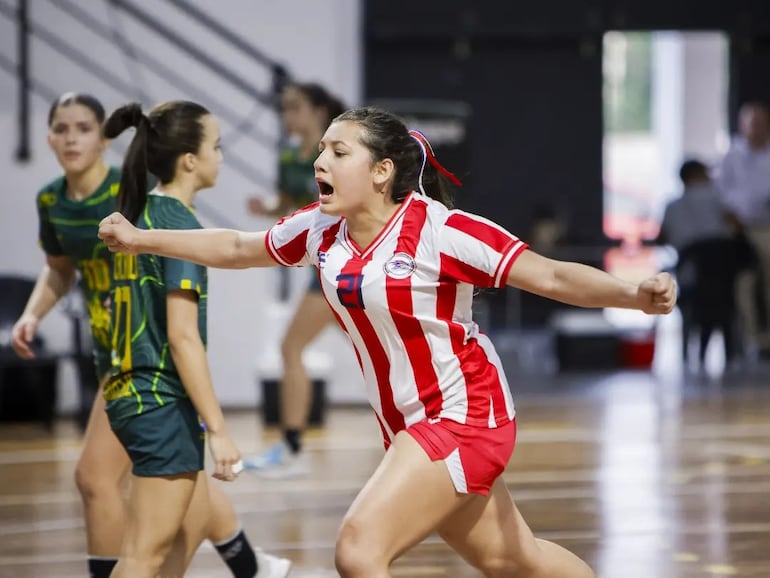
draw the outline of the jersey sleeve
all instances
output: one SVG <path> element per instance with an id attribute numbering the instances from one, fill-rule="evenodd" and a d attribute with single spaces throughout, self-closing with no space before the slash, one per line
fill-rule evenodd
<path id="1" fill-rule="evenodd" d="M 60 256 L 65 253 L 58 239 L 55 227 L 50 220 L 49 211 L 49 205 L 46 201 L 50 198 L 51 193 L 40 193 L 37 198 L 37 206 L 39 221 L 39 244 L 46 254 L 53 256 Z"/>
<path id="2" fill-rule="evenodd" d="M 162 258 L 163 280 L 166 292 L 177 290 L 189 290 L 194 291 L 200 296 L 205 289 L 207 271 L 205 267 L 183 260 L 168 258 Z M 184 208 L 180 202 L 170 199 L 157 199 L 158 202 L 145 223 L 153 228 L 176 230 L 195 229 L 200 229 L 201 225 L 192 212 Z"/>
<path id="3" fill-rule="evenodd" d="M 439 234 L 439 244 L 441 277 L 448 278 L 482 287 L 504 287 L 511 267 L 518 256 L 529 246 L 525 243 L 503 228 L 491 221 L 482 217 L 461 211 L 451 211 Z"/>
<path id="4" fill-rule="evenodd" d="M 196 264 L 176 259 L 167 258 L 163 258 L 163 266 L 164 282 L 167 292 L 178 290 L 191 290 L 196 292 L 200 296 L 205 284 L 206 268 Z"/>
<path id="5" fill-rule="evenodd" d="M 317 223 L 319 212 L 319 203 L 313 203 L 283 218 L 269 229 L 265 237 L 266 248 L 271 257 L 277 264 L 285 266 L 298 266 L 315 265 L 317 260 L 317 251 L 311 251 L 309 247 L 311 242 L 314 237 L 313 230 Z"/>

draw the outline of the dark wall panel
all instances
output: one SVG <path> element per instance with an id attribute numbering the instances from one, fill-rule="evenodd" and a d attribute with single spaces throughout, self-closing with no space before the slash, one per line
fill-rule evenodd
<path id="1" fill-rule="evenodd" d="M 467 78 L 467 83 L 475 89 L 470 99 L 474 116 L 474 139 L 471 146 L 475 188 L 473 194 L 478 200 L 477 209 L 526 238 L 532 214 L 538 205 L 548 205 L 568 219 L 571 235 L 575 241 L 594 242 L 601 234 L 601 157 L 602 143 L 601 66 L 600 55 L 592 48 L 582 50 L 574 43 L 525 47 L 496 43 L 480 46 L 475 52 Z"/>
<path id="2" fill-rule="evenodd" d="M 742 35 L 736 35 L 731 43 L 730 53 L 731 83 L 729 95 L 731 115 L 731 125 L 734 131 L 736 127 L 736 113 L 742 103 L 748 101 L 762 101 L 770 105 L 770 36 L 758 37 L 749 37 Z"/>
<path id="3" fill-rule="evenodd" d="M 536 2 L 483 0 L 478 2 L 463 0 L 366 0 L 367 32 L 372 37 L 415 36 L 432 37 L 469 33 L 479 37 L 490 36 L 577 36 L 599 30 L 618 29 L 700 29 L 745 30 L 755 32 L 770 31 L 770 2 L 763 0 L 541 0 Z"/>
<path id="4" fill-rule="evenodd" d="M 770 0 L 703 0 L 697 3 L 681 0 L 543 0 L 536 2 L 468 2 L 464 0 L 370 0 L 365 3 L 365 94 L 368 99 L 395 98 L 445 99 L 467 103 L 471 112 L 469 127 L 469 190 L 461 197 L 465 207 L 489 215 L 525 238 L 535 206 L 539 203 L 553 204 L 568 218 L 573 243 L 593 243 L 602 239 L 602 74 L 601 41 L 604 31 L 615 29 L 721 29 L 731 35 L 730 112 L 733 120 L 739 103 L 752 99 L 770 100 Z"/>
<path id="5" fill-rule="evenodd" d="M 577 241 L 596 241 L 601 235 L 602 196 L 601 171 L 602 132 L 601 81 L 601 55 L 598 38 L 593 41 L 527 42 L 499 40 L 474 42 L 459 54 L 449 42 L 404 39 L 398 42 L 369 41 L 366 92 L 370 100 L 400 97 L 459 100 L 467 103 L 470 108 L 468 182 L 470 189 L 462 193 L 464 207 L 495 218 L 498 222 L 525 238 L 532 212 L 537 204 L 556 205 L 568 218 Z"/>
<path id="6" fill-rule="evenodd" d="M 696 2 L 689 0 L 608 0 L 605 4 L 605 24 L 608 29 L 632 29 L 637 30 L 670 29 L 694 30 L 717 29 L 729 31 L 744 29 L 749 29 L 757 31 L 770 29 L 770 3 L 765 0 L 703 0 Z"/>

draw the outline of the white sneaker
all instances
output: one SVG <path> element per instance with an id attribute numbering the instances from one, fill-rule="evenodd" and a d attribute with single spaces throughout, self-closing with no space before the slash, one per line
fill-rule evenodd
<path id="1" fill-rule="evenodd" d="M 288 559 L 268 554 L 259 549 L 255 549 L 255 554 L 257 559 L 258 569 L 256 578 L 286 578 L 289 574 L 293 562 Z"/>
<path id="2" fill-rule="evenodd" d="M 287 451 L 280 462 L 267 464 L 256 472 L 259 477 L 266 479 L 286 479 L 306 476 L 312 471 L 306 454 L 302 452 L 299 454 L 293 454 Z"/>
<path id="3" fill-rule="evenodd" d="M 269 448 L 263 453 L 243 460 L 244 469 L 248 471 L 260 470 L 277 466 L 282 465 L 290 452 L 284 442 L 278 442 Z"/>

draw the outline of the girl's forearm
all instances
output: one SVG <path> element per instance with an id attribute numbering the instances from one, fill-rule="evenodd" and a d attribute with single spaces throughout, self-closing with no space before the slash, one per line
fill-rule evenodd
<path id="1" fill-rule="evenodd" d="M 67 271 L 54 268 L 47 264 L 43 268 L 38 277 L 37 281 L 28 301 L 24 311 L 24 315 L 31 315 L 38 319 L 42 319 L 54 306 L 71 288 L 75 278 L 74 269 Z"/>
<path id="2" fill-rule="evenodd" d="M 209 267 L 229 269 L 275 265 L 268 255 L 264 245 L 264 232 L 250 233 L 227 229 L 164 230 L 160 229 L 142 230 L 137 243 L 137 251 L 144 253 L 150 253 L 192 262 Z"/>
<path id="3" fill-rule="evenodd" d="M 559 262 L 554 270 L 553 282 L 549 297 L 568 304 L 584 307 L 638 308 L 637 286 L 619 279 L 599 269 L 574 262 Z"/>
<path id="4" fill-rule="evenodd" d="M 205 349 L 199 336 L 190 335 L 170 343 L 170 348 L 175 365 L 186 391 L 198 413 L 205 423 L 207 430 L 213 433 L 218 433 L 224 430 L 224 419 L 222 410 L 215 395 Z"/>

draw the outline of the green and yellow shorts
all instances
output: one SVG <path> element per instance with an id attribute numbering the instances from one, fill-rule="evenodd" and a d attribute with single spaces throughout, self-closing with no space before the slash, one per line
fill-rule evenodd
<path id="1" fill-rule="evenodd" d="M 198 418 L 197 413 L 190 399 L 179 399 L 141 414 L 111 423 L 111 427 L 128 454 L 133 464 L 132 473 L 137 476 L 150 477 L 169 476 L 200 471 L 204 469 L 204 457 L 205 433 Z"/>

